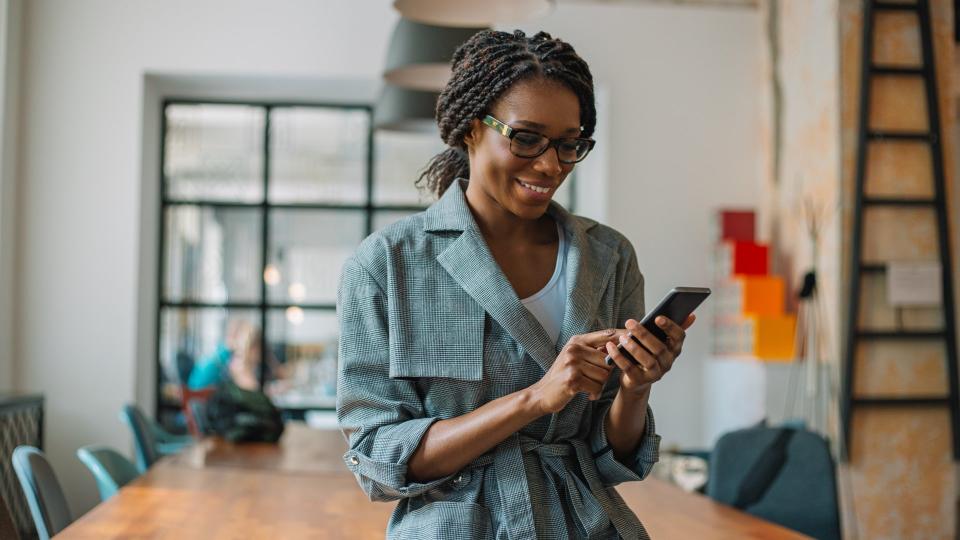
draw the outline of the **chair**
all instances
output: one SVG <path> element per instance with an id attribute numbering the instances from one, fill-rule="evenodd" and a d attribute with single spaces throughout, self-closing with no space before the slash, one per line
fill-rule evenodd
<path id="1" fill-rule="evenodd" d="M 757 516 L 819 539 L 840 539 L 840 526 L 834 464 L 827 441 L 819 435 L 802 429 L 755 427 L 725 434 L 718 441 L 711 455 L 707 493 L 711 498 Z"/>
<path id="2" fill-rule="evenodd" d="M 77 450 L 77 456 L 91 472 L 96 482 L 101 497 L 101 501 L 105 501 L 115 494 L 120 488 L 139 476 L 139 472 L 134 464 L 121 454 L 110 448 L 102 446 L 86 446 Z"/>
<path id="3" fill-rule="evenodd" d="M 193 442 L 192 437 L 174 435 L 167 432 L 154 422 L 149 421 L 137 406 L 129 404 L 123 407 L 120 417 L 130 428 L 134 438 L 136 453 L 136 466 L 140 473 L 144 472 L 161 456 L 176 453 Z"/>
<path id="4" fill-rule="evenodd" d="M 192 436 L 199 439 L 205 434 L 206 423 L 203 414 L 206 402 L 215 391 L 217 387 L 207 387 L 196 389 L 191 389 L 184 384 L 181 388 L 181 406 L 186 422 L 188 430 Z"/>
<path id="5" fill-rule="evenodd" d="M 54 472 L 43 452 L 33 446 L 18 446 L 14 451 L 12 457 L 13 468 L 19 480 L 40 540 L 47 540 L 67 527 L 73 520 L 63 492 Z"/>

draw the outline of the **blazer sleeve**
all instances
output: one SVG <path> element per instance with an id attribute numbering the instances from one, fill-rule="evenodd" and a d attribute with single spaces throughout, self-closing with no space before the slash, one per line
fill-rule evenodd
<path id="1" fill-rule="evenodd" d="M 593 419 L 590 435 L 590 443 L 601 480 L 606 487 L 614 486 L 623 482 L 642 480 L 649 474 L 653 466 L 659 459 L 660 436 L 656 434 L 654 418 L 651 407 L 647 406 L 645 433 L 634 455 L 625 464 L 616 458 L 606 434 L 605 425 L 606 416 L 619 389 L 620 371 L 616 367 L 608 380 L 600 399 L 593 402 Z M 627 318 L 640 318 L 644 313 L 644 278 L 640 271 L 634 250 L 630 246 L 623 288 L 625 292 L 618 304 L 617 327 L 623 328 Z"/>
<path id="2" fill-rule="evenodd" d="M 387 295 L 368 270 L 352 257 L 344 265 L 338 292 L 338 316 L 340 329 L 337 395 L 337 414 L 339 425 L 350 446 L 343 459 L 371 501 L 386 501 L 419 495 L 447 481 L 450 476 L 424 483 L 410 482 L 407 478 L 407 465 L 428 428 L 438 418 L 426 416 L 422 402 L 413 381 L 389 378 Z"/>

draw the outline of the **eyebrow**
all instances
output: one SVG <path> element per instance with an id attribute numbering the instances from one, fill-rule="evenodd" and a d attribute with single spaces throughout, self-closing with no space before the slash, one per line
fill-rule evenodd
<path id="1" fill-rule="evenodd" d="M 523 120 L 516 120 L 515 123 L 524 125 L 534 129 L 545 130 L 548 126 L 535 122 Z M 575 128 L 569 128 L 562 133 L 578 133 L 581 131 L 579 127 Z"/>

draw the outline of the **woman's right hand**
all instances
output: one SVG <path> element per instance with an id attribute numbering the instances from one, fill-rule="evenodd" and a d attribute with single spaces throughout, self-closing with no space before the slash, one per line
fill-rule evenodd
<path id="1" fill-rule="evenodd" d="M 608 341 L 617 344 L 620 335 L 626 333 L 624 329 L 617 330 L 609 329 L 574 336 L 569 340 L 545 375 L 536 383 L 530 387 L 536 407 L 544 414 L 560 412 L 578 392 L 585 392 L 592 401 L 600 397 L 603 387 L 613 368 L 605 364 L 605 345 Z"/>

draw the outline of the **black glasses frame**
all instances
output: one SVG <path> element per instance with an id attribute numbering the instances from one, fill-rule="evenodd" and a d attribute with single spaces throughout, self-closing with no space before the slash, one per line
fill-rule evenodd
<path id="1" fill-rule="evenodd" d="M 511 141 L 510 149 L 515 156 L 523 158 L 532 159 L 540 156 L 552 147 L 556 149 L 559 162 L 565 164 L 572 164 L 580 162 L 587 157 L 594 147 L 596 143 L 595 139 L 574 137 L 572 138 L 561 138 L 551 139 L 542 134 L 532 130 L 516 129 L 490 115 L 486 115 L 482 120 L 484 124 L 490 127 Z M 537 153 L 533 155 L 521 155 L 516 153 L 513 148 L 513 141 L 516 136 L 523 133 L 528 133 L 536 135 L 548 141 L 548 143 Z M 570 141 L 587 142 L 587 150 L 582 156 L 575 160 L 565 160 L 559 156 L 559 144 Z"/>

